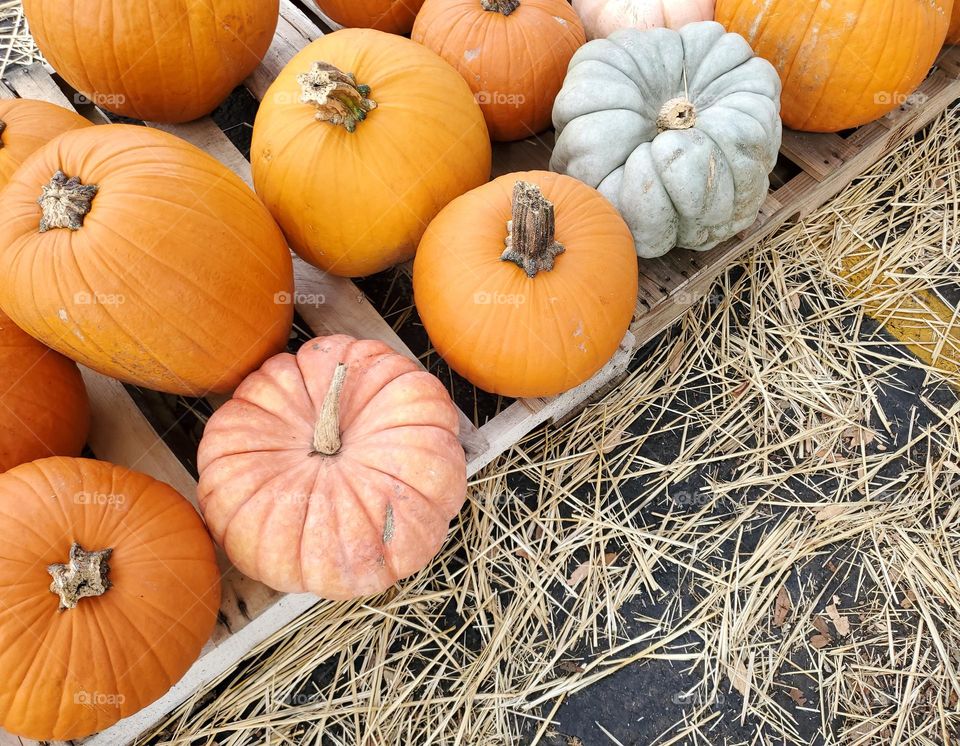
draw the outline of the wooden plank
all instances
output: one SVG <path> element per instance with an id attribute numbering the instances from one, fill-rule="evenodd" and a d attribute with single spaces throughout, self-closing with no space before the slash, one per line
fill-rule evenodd
<path id="1" fill-rule="evenodd" d="M 857 147 L 835 134 L 818 134 L 784 130 L 781 152 L 793 162 L 820 182 L 842 166 L 845 162 L 857 152 Z"/>

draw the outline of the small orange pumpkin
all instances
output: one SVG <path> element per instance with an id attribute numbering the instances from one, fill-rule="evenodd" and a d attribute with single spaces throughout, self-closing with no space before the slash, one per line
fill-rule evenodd
<path id="1" fill-rule="evenodd" d="M 507 174 L 455 200 L 429 225 L 414 262 L 414 291 L 417 310 L 437 351 L 453 369 L 481 389 L 511 397 L 543 397 L 557 394 L 585 382 L 611 358 L 628 329 L 635 308 L 638 285 L 638 268 L 633 239 L 626 224 L 610 203 L 595 190 L 570 177 L 546 172 Z"/>
<path id="2" fill-rule="evenodd" d="M 370 28 L 394 34 L 408 34 L 413 26 L 415 18 L 424 0 L 316 0 L 318 6 L 325 15 L 341 26 Z"/>
<path id="3" fill-rule="evenodd" d="M 954 45 L 960 43 L 960 0 L 955 0 L 950 23 L 947 34 L 946 41 L 947 44 Z"/>
<path id="4" fill-rule="evenodd" d="M 744 36 L 758 55 L 773 63 L 783 81 L 782 119 L 789 128 L 814 132 L 833 132 L 858 126 L 880 118 L 903 103 L 925 78 L 943 44 L 950 18 L 953 0 L 717 0 L 716 19 L 730 31 Z"/>
<path id="5" fill-rule="evenodd" d="M 253 133 L 251 156 L 255 188 L 282 228 L 292 248 L 308 262 L 339 276 L 366 276 L 412 258 L 426 225 L 449 201 L 490 178 L 491 148 L 482 113 L 465 82 L 450 65 L 426 48 L 407 39 L 368 29 L 346 29 L 321 37 L 296 55 L 269 89 L 258 112 Z"/>
<path id="6" fill-rule="evenodd" d="M 208 526 L 233 563 L 247 575 L 285 592 L 311 592 L 328 599 L 345 599 L 378 593 L 427 565 L 443 545 L 451 521 L 464 503 L 466 484 L 465 457 L 458 440 L 458 413 L 443 385 L 413 361 L 392 351 L 384 343 L 337 335 L 306 342 L 296 356 L 285 353 L 273 357 L 239 386 L 233 398 L 209 418 L 199 450 L 199 500 Z"/>
<path id="7" fill-rule="evenodd" d="M 73 362 L 46 347 L 22 331 L 4 314 L 0 311 L 0 473 L 26 462 L 49 456 L 79 456 L 87 439 L 90 422 L 89 401 L 80 372 Z"/>
<path id="8" fill-rule="evenodd" d="M 561 88 L 571 57 L 585 41 L 585 31 L 577 14 L 566 0 L 426 0 L 413 28 L 412 39 L 435 51 L 458 70 L 470 86 L 481 106 L 492 138 L 499 141 L 510 141 L 529 137 L 549 127 L 554 100 Z"/>
<path id="9" fill-rule="evenodd" d="M 0 306 L 25 331 L 65 355 L 100 372 L 134 384 L 168 392 L 198 396 L 210 392 L 229 392 L 265 359 L 285 347 L 292 321 L 292 261 L 281 232 L 249 187 L 221 163 L 183 140 L 155 129 L 125 125 L 105 125 L 66 132 L 27 159 L 2 193 L 4 219 L 0 223 Z"/>
<path id="10" fill-rule="evenodd" d="M 19 466 L 0 476 L 0 543 L 4 547 L 0 565 L 0 727 L 30 739 L 61 741 L 84 737 L 140 710 L 164 694 L 195 661 L 217 622 L 221 583 L 213 546 L 196 509 L 172 488 L 145 475 L 103 462 L 82 459 L 48 458 Z"/>
<path id="11" fill-rule="evenodd" d="M 257 67 L 272 41 L 279 16 L 279 0 L 151 0 L 147 2 L 118 3 L 113 0 L 87 0 L 81 5 L 73 0 L 24 0 L 23 7 L 33 36 L 47 60 L 68 83 L 99 106 L 126 117 L 160 122 L 186 122 L 210 113 Z"/>
<path id="12" fill-rule="evenodd" d="M 90 122 L 75 112 L 47 102 L 24 99 L 0 99 L 0 190 L 7 183 L 16 170 L 28 156 L 51 140 L 66 131 L 91 126 Z"/>

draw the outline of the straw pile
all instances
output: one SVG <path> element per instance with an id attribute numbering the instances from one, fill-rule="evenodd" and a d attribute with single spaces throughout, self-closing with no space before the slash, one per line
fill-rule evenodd
<path id="1" fill-rule="evenodd" d="M 29 65 L 42 59 L 29 33 L 24 17 L 20 0 L 0 0 L 0 76 L 2 76 L 8 66 L 18 64 Z"/>

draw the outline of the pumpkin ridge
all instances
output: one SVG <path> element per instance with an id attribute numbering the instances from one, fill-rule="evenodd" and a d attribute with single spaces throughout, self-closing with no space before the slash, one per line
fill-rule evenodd
<path id="1" fill-rule="evenodd" d="M 354 453 L 351 459 L 352 462 L 370 470 L 381 474 L 388 478 L 392 481 L 402 485 L 424 501 L 430 504 L 430 508 L 438 515 L 448 521 L 455 517 L 456 511 L 452 517 L 448 515 L 438 504 L 443 498 L 436 500 L 432 500 L 419 488 L 415 487 L 405 480 L 393 474 L 386 472 L 375 464 L 370 463 L 357 457 Z M 407 448 L 411 450 L 417 450 L 430 453 L 434 450 L 407 444 Z"/>
<path id="2" fill-rule="evenodd" d="M 248 490 L 248 496 L 238 503 L 230 515 L 219 520 L 216 525 L 207 524 L 211 531 L 219 534 L 216 542 L 222 546 L 226 546 L 229 529 L 244 508 L 260 493 L 275 481 L 287 476 L 291 476 L 290 470 L 269 473 L 263 481 L 256 488 Z M 302 466 L 306 472 L 315 470 L 319 473 L 322 469 L 322 462 L 304 460 Z M 230 456 L 223 456 L 207 464 L 207 470 L 223 458 L 230 458 Z M 233 454 L 242 457 L 245 453 Z"/>
<path id="3" fill-rule="evenodd" d="M 98 229 L 110 232 L 136 253 L 160 266 L 166 273 L 182 279 L 210 302 L 218 304 L 223 310 L 231 313 L 235 320 L 243 320 L 250 331 L 259 332 L 263 330 L 234 313 L 234 307 L 210 294 L 202 283 L 195 283 L 191 276 L 162 261 L 159 255 L 141 248 L 106 223 L 98 223 Z M 110 304 L 97 304 L 102 311 L 123 334 L 143 350 L 166 376 L 177 379 L 179 384 L 185 385 L 185 381 L 173 371 L 167 362 L 147 347 L 141 338 L 127 329 L 112 312 Z M 142 291 L 129 283 L 126 278 L 131 275 L 119 264 L 114 270 L 104 269 L 106 275 L 124 283 L 123 287 L 133 296 L 138 298 L 141 306 L 147 308 L 160 320 L 166 315 L 147 302 L 150 290 Z M 184 331 L 182 338 L 192 343 L 195 355 L 210 356 L 210 342 L 220 340 L 212 331 L 205 340 L 195 339 L 191 331 Z M 97 251 L 85 255 L 100 259 L 104 266 L 108 267 L 108 258 L 114 258 L 112 253 Z M 86 252 L 70 252 L 76 261 L 77 272 L 84 276 L 78 258 Z M 187 330 L 202 330 L 202 325 L 190 324 L 181 327 Z M 126 373 L 132 375 L 137 371 L 133 366 L 126 366 Z M 73 340 L 64 331 L 63 338 L 69 339 L 74 350 Z M 109 350 L 100 346 L 101 354 L 109 354 Z M 252 347 L 235 357 L 244 357 Z M 217 383 L 222 381 L 229 371 L 217 379 Z M 90 344 L 90 337 L 85 337 L 84 344 Z M 92 284 L 85 280 L 85 285 L 90 288 Z M 123 367 L 120 361 L 113 361 L 119 366 Z"/>
<path id="4" fill-rule="evenodd" d="M 380 545 L 381 566 L 387 568 L 393 577 L 400 577 L 401 573 L 391 550 L 390 555 L 388 559 L 389 542 L 386 537 L 386 523 L 382 528 L 371 512 L 370 507 L 360 494 L 351 479 L 347 478 L 343 482 L 354 498 L 354 505 L 361 511 Z M 393 516 L 393 509 L 389 497 L 385 498 L 387 516 Z M 392 533 L 389 539 L 393 538 Z"/>

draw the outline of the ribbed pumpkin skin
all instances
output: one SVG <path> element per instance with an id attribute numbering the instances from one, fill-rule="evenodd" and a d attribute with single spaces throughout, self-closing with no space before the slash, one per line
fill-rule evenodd
<path id="1" fill-rule="evenodd" d="M 518 8 L 508 15 L 483 9 L 479 0 L 426 0 L 414 26 L 411 38 L 436 52 L 459 71 L 470 86 L 480 104 L 492 138 L 498 141 L 510 141 L 530 137 L 550 126 L 553 102 L 562 85 L 569 62 L 574 53 L 585 41 L 585 34 L 579 18 L 566 0 L 522 0 Z"/>
<path id="2" fill-rule="evenodd" d="M 955 0 L 950 23 L 947 34 L 946 43 L 953 45 L 960 43 L 960 0 Z"/>
<path id="3" fill-rule="evenodd" d="M 4 548 L 0 562 L 0 726 L 13 733 L 37 740 L 64 740 L 84 737 L 138 711 L 165 693 L 192 666 L 215 626 L 220 598 L 219 574 L 213 546 L 196 510 L 172 488 L 147 476 L 105 463 L 83 459 L 50 458 L 26 464 L 0 475 L 0 541 Z M 67 563 L 72 542 L 91 552 L 112 547 L 109 576 L 112 586 L 102 596 L 81 598 L 75 607 L 59 612 L 59 598 L 50 591 L 51 577 L 46 568 L 53 563 Z"/>
<path id="4" fill-rule="evenodd" d="M 638 271 L 634 243 L 629 229 L 612 205 L 595 190 L 570 177 L 547 172 L 529 172 L 504 175 L 454 201 L 432 222 L 419 248 L 414 267 L 414 290 L 417 309 L 435 349 L 454 370 L 482 390 L 513 397 L 539 397 L 555 395 L 579 385 L 596 373 L 612 357 L 632 320 L 638 286 Z M 552 270 L 538 273 L 532 280 L 515 263 L 500 260 L 512 210 L 512 192 L 518 180 L 540 186 L 544 197 L 555 204 L 556 240 L 566 247 Z"/>
<path id="5" fill-rule="evenodd" d="M 4 187 L 16 170 L 28 156 L 54 138 L 69 130 L 92 126 L 90 122 L 75 112 L 47 102 L 24 99 L 0 99 L 0 120 L 5 126 L 0 134 L 0 189 Z"/>
<path id="6" fill-rule="evenodd" d="M 222 164 L 186 142 L 157 130 L 127 125 L 105 125 L 68 132 L 29 157 L 2 194 L 4 219 L 0 225 L 0 306 L 28 333 L 69 357 L 112 377 L 158 390 L 191 395 L 231 391 L 245 375 L 286 345 L 292 319 L 292 305 L 277 302 L 279 293 L 289 297 L 293 287 L 291 256 L 276 225 L 248 187 Z M 81 229 L 58 228 L 40 234 L 37 199 L 56 171 L 100 187 Z"/>
<path id="7" fill-rule="evenodd" d="M 88 434 L 90 422 L 89 402 L 80 372 L 73 362 L 46 347 L 22 331 L 0 311 L 0 472 L 29 461 L 51 456 L 78 456 L 82 450 Z"/>
<path id="8" fill-rule="evenodd" d="M 318 6 L 324 14 L 342 26 L 349 27 L 371 28 L 393 34 L 408 34 L 412 28 L 416 16 L 424 0 L 316 0 Z"/>
<path id="9" fill-rule="evenodd" d="M 279 12 L 279 0 L 151 0 L 147 2 L 122 2 L 118 0 L 24 0 L 24 8 L 33 36 L 45 57 L 70 85 L 106 109 L 127 117 L 160 122 L 187 122 L 209 113 L 258 66 L 273 39 Z"/>
<path id="10" fill-rule="evenodd" d="M 238 388 L 233 399 L 220 408 L 207 423 L 197 459 L 200 475 L 198 497 L 208 526 L 233 563 L 247 575 L 285 592 L 309 591 L 328 599 L 345 599 L 378 593 L 427 565 L 445 542 L 449 524 L 463 505 L 466 488 L 465 456 L 458 440 L 458 413 L 442 383 L 415 363 L 379 342 L 338 335 L 306 342 L 296 356 L 283 353 L 272 358 Z M 311 454 L 314 429 L 338 363 L 348 365 L 340 402 L 341 449 L 334 455 Z"/>
<path id="11" fill-rule="evenodd" d="M 716 19 L 728 29 L 745 37 L 758 55 L 769 60 L 777 69 L 783 82 L 782 115 L 785 126 L 802 131 L 833 132 L 858 126 L 879 118 L 900 105 L 924 79 L 941 48 L 950 19 L 951 0 L 794 0 L 717 0 Z"/>
<path id="12" fill-rule="evenodd" d="M 573 6 L 582 20 L 588 39 L 605 38 L 615 31 L 624 28 L 635 28 L 642 29 L 665 27 L 677 30 L 688 23 L 703 21 L 714 20 L 715 0 L 573 0 Z"/>
<path id="13" fill-rule="evenodd" d="M 251 156 L 255 188 L 282 228 L 292 248 L 307 261 L 337 276 L 366 276 L 411 258 L 428 222 L 451 200 L 490 178 L 491 148 L 482 113 L 466 83 L 450 65 L 426 48 L 407 39 L 368 29 L 346 29 L 319 38 L 294 57 L 269 89 L 258 112 L 253 133 Z M 315 119 L 315 107 L 301 103 L 297 77 L 322 60 L 356 76 L 357 82 L 371 87 L 370 97 L 379 105 L 351 133 L 342 127 Z"/>

